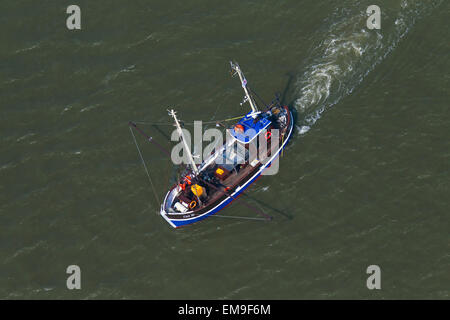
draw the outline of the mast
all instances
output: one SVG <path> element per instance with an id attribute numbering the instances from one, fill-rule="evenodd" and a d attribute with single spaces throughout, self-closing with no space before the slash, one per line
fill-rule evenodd
<path id="1" fill-rule="evenodd" d="M 245 97 L 243 103 L 247 101 L 249 101 L 252 111 L 252 113 L 257 113 L 258 111 L 256 105 L 248 91 L 247 86 L 246 88 L 247 82 L 247 81 L 245 77 L 238 64 L 231 61 L 230 62 L 231 67 L 235 72 L 236 75 L 237 73 L 239 77 L 243 88 L 245 93 Z"/>
<path id="2" fill-rule="evenodd" d="M 185 149 L 187 153 L 190 164 L 196 176 L 197 174 L 198 176 L 198 169 L 195 163 L 189 147 L 187 144 L 183 133 L 177 118 L 176 115 L 175 111 L 172 109 L 171 110 L 167 110 L 169 111 L 169 115 L 173 117 L 175 121 L 175 124 L 177 128 L 178 132 L 185 147 Z"/>

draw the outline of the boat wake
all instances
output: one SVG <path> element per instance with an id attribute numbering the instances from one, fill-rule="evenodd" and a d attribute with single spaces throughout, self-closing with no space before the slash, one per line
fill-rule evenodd
<path id="1" fill-rule="evenodd" d="M 385 5 L 379 4 L 381 11 L 381 30 L 367 30 L 366 23 L 368 16 L 364 9 L 371 5 L 366 1 L 356 1 L 346 2 L 343 7 L 336 9 L 331 16 L 327 18 L 323 25 L 328 27 L 324 30 L 319 30 L 312 35 L 313 39 L 324 39 L 313 45 L 303 73 L 298 77 L 295 87 L 295 96 L 294 106 L 299 114 L 298 134 L 305 134 L 321 116 L 324 111 L 336 104 L 344 97 L 350 94 L 376 66 L 392 51 L 410 30 L 418 19 L 428 14 L 435 8 L 439 6 L 443 1 L 402 0 L 400 1 L 388 1 Z"/>

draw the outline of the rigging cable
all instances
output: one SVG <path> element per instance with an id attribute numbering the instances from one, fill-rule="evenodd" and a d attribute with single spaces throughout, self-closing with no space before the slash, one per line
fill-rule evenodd
<path id="1" fill-rule="evenodd" d="M 130 126 L 130 131 L 133 137 L 134 142 L 137 148 L 140 158 L 142 162 L 147 175 L 153 191 L 156 201 L 159 206 L 161 206 L 161 202 L 160 204 L 156 191 L 150 175 L 144 160 L 139 147 L 137 143 L 136 139 L 131 127 Z"/>
<path id="2" fill-rule="evenodd" d="M 147 125 L 166 125 L 173 126 L 173 123 L 156 122 L 136 121 L 131 121 L 136 124 Z M 222 122 L 231 121 L 239 119 L 243 117 L 245 117 L 245 115 L 240 115 L 242 116 L 239 116 L 222 120 L 206 121 L 202 121 L 202 124 L 214 124 L 218 122 Z M 194 125 L 194 122 L 187 122 L 179 121 L 184 125 Z"/>
<path id="3" fill-rule="evenodd" d="M 229 218 L 239 219 L 250 220 L 263 221 L 267 221 L 267 219 L 254 217 L 250 217 L 234 216 L 215 215 L 211 215 L 211 217 Z"/>

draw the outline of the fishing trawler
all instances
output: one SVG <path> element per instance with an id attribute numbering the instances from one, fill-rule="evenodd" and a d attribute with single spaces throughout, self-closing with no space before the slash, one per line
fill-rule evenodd
<path id="1" fill-rule="evenodd" d="M 260 111 L 248 86 L 246 78 L 237 63 L 230 62 L 233 75 L 238 75 L 245 94 L 243 103 L 249 102 L 251 111 L 237 121 L 235 125 L 227 129 L 228 140 L 200 164 L 196 164 L 185 138 L 175 111 L 170 109 L 169 113 L 173 118 L 189 162 L 189 167 L 180 177 L 179 181 L 172 186 L 167 193 L 161 206 L 160 214 L 172 227 L 176 228 L 197 222 L 215 214 L 233 201 L 261 175 L 273 162 L 280 154 L 286 145 L 293 131 L 293 117 L 287 106 L 282 106 L 277 99 Z M 260 152 L 250 152 L 256 150 Z"/>

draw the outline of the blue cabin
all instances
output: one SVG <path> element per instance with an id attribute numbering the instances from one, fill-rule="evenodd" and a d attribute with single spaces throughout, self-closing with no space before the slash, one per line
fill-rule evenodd
<path id="1" fill-rule="evenodd" d="M 230 132 L 233 137 L 240 142 L 245 144 L 250 142 L 257 136 L 258 136 L 260 132 L 266 129 L 272 122 L 266 118 L 262 117 L 253 118 L 251 115 L 253 113 L 251 112 L 248 114 L 239 120 L 239 121 Z"/>

